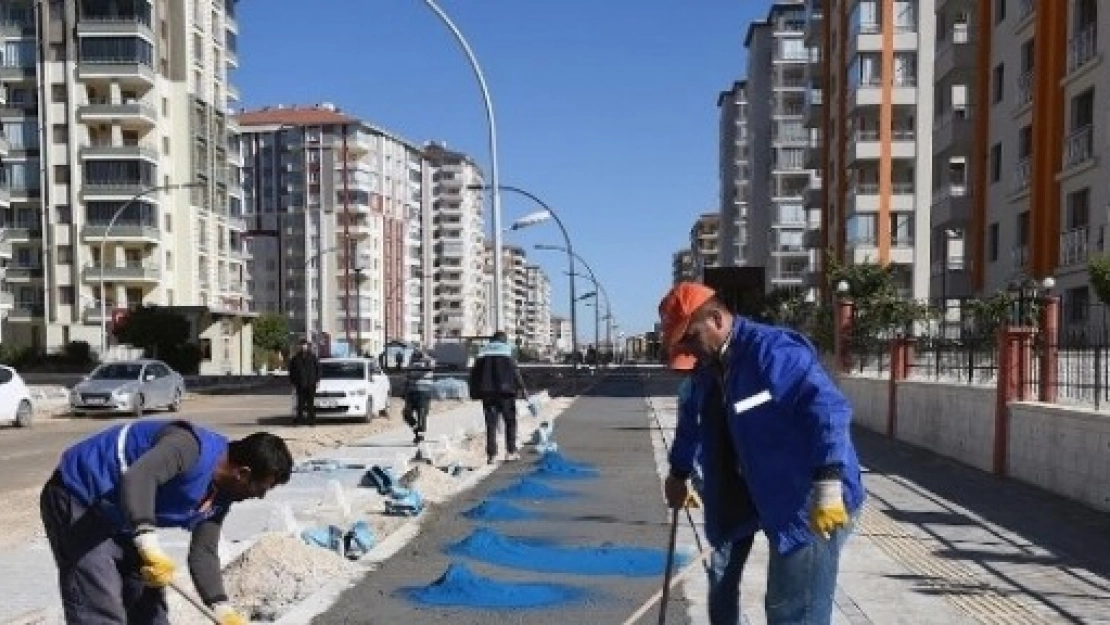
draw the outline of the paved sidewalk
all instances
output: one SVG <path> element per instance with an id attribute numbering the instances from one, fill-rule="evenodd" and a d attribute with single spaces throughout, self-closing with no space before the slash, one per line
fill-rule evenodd
<path id="1" fill-rule="evenodd" d="M 1110 517 L 1012 480 L 1003 480 L 865 431 L 856 431 L 855 439 L 864 467 L 869 500 L 844 551 L 836 601 L 835 623 L 856 625 L 997 623 L 1034 625 L 1057 623 L 1110 624 Z M 742 601 L 746 620 L 752 625 L 766 623 L 762 610 L 767 542 L 760 537 L 745 573 Z M 668 443 L 673 435 L 675 399 L 653 383 L 647 402 L 655 409 Z M 685 586 L 694 623 L 705 623 L 705 576 L 698 570 Z M 687 522 L 680 535 L 683 546 L 694 549 L 694 535 Z M 661 475 L 666 471 L 664 446 L 657 440 L 656 453 Z M 700 525 L 699 510 L 694 519 Z"/>

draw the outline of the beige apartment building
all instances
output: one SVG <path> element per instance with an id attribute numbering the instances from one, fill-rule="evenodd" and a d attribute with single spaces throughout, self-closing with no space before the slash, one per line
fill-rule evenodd
<path id="1" fill-rule="evenodd" d="M 719 241 L 721 229 L 721 214 L 717 212 L 701 214 L 695 221 L 690 231 L 690 245 L 693 275 L 700 279 L 704 278 L 704 269 L 720 266 L 720 246 Z"/>
<path id="2" fill-rule="evenodd" d="M 432 331 L 428 302 L 432 284 L 426 268 L 432 261 L 424 255 L 432 217 L 432 168 L 419 146 L 343 112 L 330 103 L 307 106 L 275 106 L 239 114 L 246 203 L 252 241 L 252 289 L 260 310 L 288 315 L 294 333 L 309 336 L 328 353 L 382 353 L 387 341 L 426 345 Z"/>
<path id="3" fill-rule="evenodd" d="M 904 296 L 922 300 L 930 296 L 933 169 L 929 164 L 934 155 L 933 145 L 936 12 L 934 0 L 860 0 L 853 2 L 824 2 L 808 0 L 807 41 L 819 51 L 811 55 L 821 67 L 809 66 L 811 83 L 822 91 L 818 108 L 815 93 L 810 96 L 811 110 L 819 114 L 819 121 L 810 115 L 820 153 L 812 158 L 824 166 L 819 178 L 823 237 L 810 237 L 810 244 L 819 241 L 843 263 L 875 262 L 893 267 L 897 285 Z"/>
<path id="4" fill-rule="evenodd" d="M 102 304 L 110 317 L 140 304 L 170 306 L 187 315 L 204 353 L 201 373 L 245 373 L 251 366 L 251 297 L 247 290 L 245 231 L 237 168 L 228 150 L 234 142 L 228 105 L 239 97 L 228 75 L 237 66 L 235 2 L 199 0 L 176 3 L 141 1 L 125 3 L 4 1 L 0 6 L 4 52 L 0 74 L 7 96 L 0 112 L 7 149 L 4 164 L 7 202 L 0 208 L 12 259 L 3 282 L 14 303 L 4 323 L 4 342 L 41 351 L 58 349 L 70 341 L 85 340 L 98 349 L 105 337 L 101 330 Z M 164 189 L 187 183 L 191 188 Z"/>

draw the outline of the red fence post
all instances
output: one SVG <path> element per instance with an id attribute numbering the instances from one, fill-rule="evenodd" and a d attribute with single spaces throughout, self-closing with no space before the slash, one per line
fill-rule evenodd
<path id="1" fill-rule="evenodd" d="M 1012 344 L 1013 335 L 1009 327 L 1005 326 L 998 331 L 997 353 L 996 408 L 994 428 L 993 455 L 992 472 L 999 476 L 1005 476 L 1007 471 L 1008 437 L 1008 403 L 1016 398 L 1016 370 L 1013 365 L 1016 354 Z"/>
<path id="2" fill-rule="evenodd" d="M 1039 328 L 1042 340 L 1039 362 L 1039 401 L 1046 403 L 1056 403 L 1058 395 L 1058 383 L 1059 333 L 1059 297 L 1049 295 L 1043 297 Z"/>
<path id="3" fill-rule="evenodd" d="M 854 304 L 850 298 L 842 297 L 836 301 L 835 328 L 835 344 L 836 360 L 839 373 L 846 374 L 850 372 L 851 366 L 851 356 L 848 344 L 851 331 Z"/>
<path id="4" fill-rule="evenodd" d="M 907 378 L 912 367 L 913 355 L 913 339 L 901 337 L 897 337 L 891 341 L 891 363 L 889 377 L 887 436 L 891 438 L 896 438 L 897 432 L 897 391 L 899 383 Z"/>

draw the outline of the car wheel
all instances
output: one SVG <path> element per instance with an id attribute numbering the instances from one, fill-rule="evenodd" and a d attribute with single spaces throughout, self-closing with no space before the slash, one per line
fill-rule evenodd
<path id="1" fill-rule="evenodd" d="M 180 390 L 176 391 L 173 399 L 168 408 L 170 412 L 179 412 L 182 406 L 183 398 Z"/>
<path id="2" fill-rule="evenodd" d="M 145 400 L 144 395 L 140 394 L 136 396 L 134 408 L 134 417 L 139 418 L 143 416 L 143 409 L 145 404 Z"/>
<path id="3" fill-rule="evenodd" d="M 33 408 L 29 401 L 23 399 L 18 406 L 15 418 L 15 424 L 17 427 L 26 428 L 31 426 L 33 417 Z"/>

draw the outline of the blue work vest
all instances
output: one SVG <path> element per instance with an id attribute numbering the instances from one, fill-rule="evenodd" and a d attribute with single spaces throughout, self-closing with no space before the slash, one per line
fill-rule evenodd
<path id="1" fill-rule="evenodd" d="M 70 493 L 86 507 L 96 506 L 107 514 L 122 531 L 130 530 L 122 514 L 119 489 L 123 473 L 145 453 L 152 448 L 159 433 L 170 424 L 188 427 L 197 437 L 200 444 L 200 457 L 194 466 L 157 488 L 155 499 L 155 524 L 160 527 L 178 527 L 190 530 L 222 510 L 222 505 L 213 505 L 203 512 L 198 509 L 209 492 L 215 469 L 227 450 L 228 442 L 224 436 L 210 430 L 181 421 L 142 420 L 110 427 L 80 442 L 63 452 L 58 469 L 62 482 Z"/>

